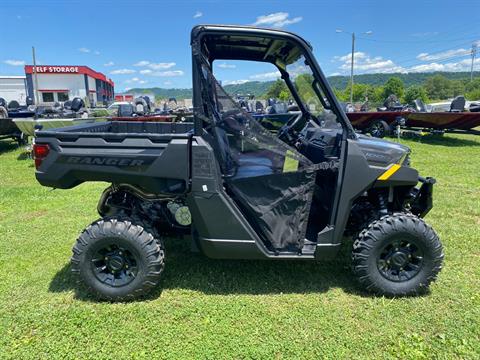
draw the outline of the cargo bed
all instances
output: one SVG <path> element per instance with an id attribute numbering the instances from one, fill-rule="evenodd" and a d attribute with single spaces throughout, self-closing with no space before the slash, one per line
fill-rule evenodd
<path id="1" fill-rule="evenodd" d="M 187 190 L 189 175 L 189 166 L 172 166 L 172 164 L 190 164 L 190 145 L 192 138 L 193 123 L 127 122 L 102 122 L 36 132 L 35 144 L 45 145 L 47 154 L 41 159 L 36 174 L 37 179 L 42 185 L 58 188 L 71 188 L 85 181 L 101 181 L 132 184 L 150 193 L 181 193 Z"/>

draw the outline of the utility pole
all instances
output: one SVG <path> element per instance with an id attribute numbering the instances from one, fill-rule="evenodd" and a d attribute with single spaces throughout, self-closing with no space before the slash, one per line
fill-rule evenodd
<path id="1" fill-rule="evenodd" d="M 40 101 L 38 91 L 38 80 L 36 63 L 35 50 L 36 49 L 32 46 L 33 65 L 33 73 L 35 85 L 34 94 L 33 93 L 34 97 L 35 105 L 39 106 L 38 105 Z"/>
<path id="2" fill-rule="evenodd" d="M 351 85 L 350 94 L 350 102 L 353 106 L 353 95 L 354 75 L 354 63 L 355 45 L 355 41 L 356 37 L 354 32 L 351 32 L 345 31 L 341 29 L 336 29 L 336 33 L 344 33 L 351 34 L 352 41 L 351 60 L 351 68 L 350 81 Z M 368 31 L 366 32 L 361 33 L 367 35 L 372 35 L 373 33 L 372 31 Z"/>
<path id="3" fill-rule="evenodd" d="M 476 55 L 477 49 L 477 43 L 473 43 L 475 44 L 472 44 L 471 57 L 472 58 L 471 65 L 471 81 L 473 81 L 473 75 L 474 63 Z"/>
<path id="4" fill-rule="evenodd" d="M 354 64 L 355 44 L 355 34 L 356 33 L 352 32 L 352 43 L 351 62 L 351 73 L 350 80 L 351 84 L 350 95 L 350 102 L 353 106 L 353 95 L 354 75 Z"/>

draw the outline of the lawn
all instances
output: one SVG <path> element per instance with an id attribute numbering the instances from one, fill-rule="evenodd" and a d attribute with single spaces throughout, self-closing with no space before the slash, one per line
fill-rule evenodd
<path id="1" fill-rule="evenodd" d="M 211 260 L 189 251 L 189 244 L 173 240 L 167 241 L 167 263 L 161 287 L 145 301 L 115 304 L 95 301 L 76 283 L 69 270 L 69 259 L 74 241 L 83 228 L 98 217 L 95 208 L 104 184 L 88 183 L 71 190 L 53 190 L 42 187 L 35 181 L 32 161 L 12 143 L 0 140 L 0 358 L 22 359 L 79 358 L 199 358 L 204 359 L 237 358 L 387 358 L 420 359 L 480 358 L 480 136 L 446 135 L 442 138 L 425 138 L 420 140 L 401 140 L 413 149 L 412 163 L 422 174 L 437 177 L 434 195 L 434 208 L 426 219 L 437 231 L 445 247 L 445 266 L 429 294 L 423 297 L 390 299 L 371 296 L 360 291 L 350 274 L 347 249 L 336 262 L 325 264 L 296 262 L 229 261 Z"/>

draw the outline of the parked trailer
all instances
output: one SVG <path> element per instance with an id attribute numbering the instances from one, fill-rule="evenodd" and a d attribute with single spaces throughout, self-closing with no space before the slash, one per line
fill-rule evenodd
<path id="1" fill-rule="evenodd" d="M 389 134 L 397 124 L 410 129 L 447 132 L 458 132 L 474 134 L 479 134 L 479 132 L 473 129 L 480 126 L 480 113 L 476 112 L 422 112 L 400 111 L 383 111 L 379 112 L 354 112 L 346 113 L 355 129 L 359 130 L 365 133 L 370 133 L 372 136 L 381 138 Z"/>

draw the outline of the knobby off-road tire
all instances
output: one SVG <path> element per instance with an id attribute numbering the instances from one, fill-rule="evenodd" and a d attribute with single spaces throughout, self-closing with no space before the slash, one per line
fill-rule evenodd
<path id="1" fill-rule="evenodd" d="M 83 231 L 73 248 L 73 255 L 71 259 L 72 271 L 77 274 L 90 291 L 98 298 L 111 301 L 124 301 L 133 300 L 146 295 L 159 283 L 164 267 L 165 250 L 162 240 L 151 231 L 146 230 L 150 227 L 137 219 L 132 219 L 121 217 L 110 217 L 95 221 Z"/>
<path id="2" fill-rule="evenodd" d="M 359 234 L 353 245 L 352 258 L 353 271 L 362 286 L 369 291 L 379 295 L 394 296 L 403 296 L 418 295 L 427 291 L 430 283 L 434 281 L 441 268 L 444 256 L 442 246 L 438 237 L 434 230 L 420 218 L 408 213 L 397 213 L 392 215 L 385 216 L 373 222 Z"/>

